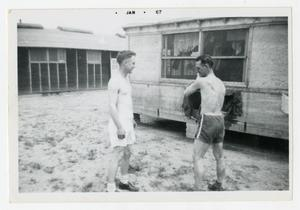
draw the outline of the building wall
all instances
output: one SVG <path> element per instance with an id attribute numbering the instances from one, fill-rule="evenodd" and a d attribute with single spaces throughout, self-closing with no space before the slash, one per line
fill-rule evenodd
<path id="1" fill-rule="evenodd" d="M 130 45 L 129 49 L 137 53 L 136 58 L 136 67 L 133 74 L 132 73 L 131 79 L 137 81 L 159 81 L 161 73 L 161 34 L 151 34 L 147 35 L 130 36 Z"/>
<path id="2" fill-rule="evenodd" d="M 29 77 L 28 58 L 28 49 L 26 48 L 18 48 L 18 85 L 19 93 L 26 92 L 30 91 Z"/>
<path id="3" fill-rule="evenodd" d="M 249 65 L 249 87 L 269 88 L 280 89 L 288 89 L 288 29 L 287 25 L 269 25 L 267 26 L 255 26 L 253 29 L 253 40 L 251 54 L 251 59 Z"/>
<path id="4" fill-rule="evenodd" d="M 160 59 L 161 49 L 161 34 L 147 34 L 149 35 L 129 36 L 130 44 L 129 49 L 136 52 L 136 67 L 130 77 L 133 83 L 132 85 L 133 87 L 132 89 L 134 109 L 136 113 L 142 113 L 147 114 L 151 116 L 157 116 L 160 103 L 160 90 L 158 85 L 161 73 L 161 63 Z M 142 83 L 138 82 L 142 80 Z"/>
<path id="5" fill-rule="evenodd" d="M 247 66 L 248 79 L 248 87 L 244 88 L 238 88 L 242 91 L 243 109 L 243 115 L 237 118 L 238 122 L 232 125 L 229 129 L 249 133 L 281 138 L 288 139 L 288 115 L 281 111 L 281 91 L 274 92 L 274 89 L 286 92 L 288 88 L 288 42 L 287 25 L 265 25 L 251 27 L 252 33 L 252 40 L 250 40 L 251 45 L 249 45 L 251 52 Z M 155 31 L 154 27 L 149 27 L 150 33 L 143 33 L 144 28 L 140 29 L 143 32 L 131 31 L 129 39 L 129 48 L 137 53 L 136 62 L 137 65 L 131 77 L 133 81 L 134 112 L 152 116 L 180 121 L 186 121 L 181 108 L 183 92 L 188 82 L 178 82 L 171 80 L 160 79 L 161 75 L 161 34 L 153 34 Z M 155 30 L 163 30 L 161 27 Z M 258 88 L 258 91 L 253 90 Z"/>
<path id="6" fill-rule="evenodd" d="M 77 90 L 77 68 L 78 70 L 78 89 L 89 89 L 106 88 L 111 75 L 110 72 L 110 56 L 111 52 L 116 57 L 116 51 L 102 51 L 98 61 L 92 60 L 87 63 L 87 50 L 70 49 L 66 49 L 66 58 L 63 62 L 50 60 L 33 60 L 29 65 L 29 52 L 31 48 L 18 47 L 18 88 L 20 94 L 60 91 Z M 49 49 L 43 48 L 38 48 L 47 54 Z M 31 69 L 32 93 L 30 87 L 30 68 Z M 35 52 L 35 57 L 40 54 Z M 57 48 L 52 48 L 52 51 Z M 77 53 L 77 60 L 76 57 L 76 51 Z M 95 78 L 93 77 L 95 72 Z"/>
<path id="7" fill-rule="evenodd" d="M 244 115 L 243 121 L 247 123 L 247 132 L 257 134 L 262 134 L 274 137 L 278 137 L 288 139 L 288 115 L 281 110 L 282 98 L 282 93 L 279 91 L 287 92 L 288 88 L 288 30 L 287 25 L 267 25 L 263 26 L 257 26 L 253 28 L 253 37 L 250 60 L 248 68 L 249 74 L 248 73 L 249 89 L 258 88 L 263 91 L 243 93 Z M 272 89 L 279 90 L 274 92 Z"/>

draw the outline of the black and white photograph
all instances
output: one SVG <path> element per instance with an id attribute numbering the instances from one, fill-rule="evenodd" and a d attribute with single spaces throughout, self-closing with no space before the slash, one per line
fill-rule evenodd
<path id="1" fill-rule="evenodd" d="M 235 9 L 219 9 L 183 8 L 170 9 L 164 8 L 112 9 L 57 9 L 11 10 L 10 26 L 16 34 L 14 75 L 15 85 L 10 85 L 17 96 L 11 112 L 16 111 L 15 131 L 10 140 L 15 142 L 13 147 L 15 160 L 11 170 L 16 172 L 13 179 L 13 189 L 18 195 L 68 193 L 99 193 L 107 195 L 120 195 L 130 193 L 132 197 L 145 193 L 181 193 L 196 194 L 250 192 L 290 192 L 292 188 L 291 175 L 291 124 L 289 79 L 291 70 L 290 27 L 291 17 L 288 9 L 278 14 L 265 7 L 265 12 L 248 9 L 244 14 Z"/>

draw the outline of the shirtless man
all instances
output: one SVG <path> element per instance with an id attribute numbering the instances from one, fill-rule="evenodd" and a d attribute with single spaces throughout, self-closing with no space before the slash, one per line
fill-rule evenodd
<path id="1" fill-rule="evenodd" d="M 222 185 L 225 175 L 225 168 L 223 154 L 223 140 L 225 131 L 224 126 L 224 118 L 221 111 L 223 105 L 225 93 L 225 87 L 222 81 L 218 78 L 215 75 L 212 68 L 213 64 L 212 58 L 208 55 L 203 55 L 196 58 L 196 67 L 198 71 L 198 77 L 191 85 L 187 87 L 184 93 L 187 96 L 200 89 L 201 97 L 201 117 L 195 137 L 194 144 L 193 159 L 194 167 L 195 189 L 200 190 L 201 183 L 203 180 L 204 170 L 203 163 L 205 154 L 210 146 L 212 144 L 213 154 L 216 161 L 217 179 L 214 184 L 209 184 L 208 189 L 218 191 L 223 189 Z"/>
<path id="2" fill-rule="evenodd" d="M 133 117 L 132 99 L 130 82 L 128 77 L 135 67 L 135 53 L 131 51 L 123 51 L 118 54 L 117 59 L 119 66 L 119 70 L 110 80 L 108 84 L 109 102 L 110 117 L 108 127 L 109 138 L 106 146 L 111 148 L 107 176 L 107 192 L 116 192 L 116 185 L 115 180 L 118 169 L 120 166 L 121 177 L 118 186 L 120 189 L 132 191 L 139 191 L 133 184 L 128 181 L 128 177 L 129 159 L 131 155 L 131 146 L 135 141 L 135 135 L 134 128 L 136 124 Z"/>

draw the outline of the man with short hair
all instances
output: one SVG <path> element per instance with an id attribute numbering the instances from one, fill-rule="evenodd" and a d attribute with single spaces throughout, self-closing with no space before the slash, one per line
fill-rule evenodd
<path id="1" fill-rule="evenodd" d="M 119 65 L 119 70 L 110 80 L 108 84 L 109 106 L 110 117 L 108 127 L 109 138 L 107 142 L 107 147 L 111 147 L 109 162 L 107 177 L 107 192 L 116 192 L 116 185 L 115 180 L 118 169 L 120 167 L 121 176 L 118 185 L 120 189 L 132 191 L 139 191 L 133 184 L 128 181 L 128 177 L 129 159 L 131 155 L 131 145 L 135 143 L 135 135 L 134 128 L 136 124 L 133 117 L 133 113 L 131 89 L 131 85 L 128 77 L 135 67 L 135 59 L 136 53 L 129 51 L 121 51 L 116 58 Z"/>
<path id="2" fill-rule="evenodd" d="M 213 184 L 209 184 L 208 189 L 218 191 L 223 189 L 222 185 L 225 175 L 225 169 L 223 153 L 223 141 L 225 132 L 224 119 L 221 109 L 223 105 L 225 94 L 225 87 L 222 81 L 216 77 L 213 71 L 213 62 L 211 56 L 207 55 L 201 55 L 196 58 L 196 66 L 198 73 L 196 80 L 191 85 L 187 87 L 184 93 L 187 97 L 199 89 L 201 94 L 201 117 L 195 137 L 194 144 L 193 158 L 194 168 L 195 190 L 201 190 L 201 182 L 203 181 L 204 169 L 204 156 L 211 144 L 212 145 L 213 153 L 216 161 L 217 179 Z"/>

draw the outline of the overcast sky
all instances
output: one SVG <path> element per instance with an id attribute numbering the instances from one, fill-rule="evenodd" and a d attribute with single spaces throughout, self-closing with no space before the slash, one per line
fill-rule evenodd
<path id="1" fill-rule="evenodd" d="M 156 14 L 156 9 L 134 9 L 136 14 L 125 14 L 131 9 L 71 9 L 49 10 L 13 10 L 17 20 L 22 19 L 22 22 L 27 23 L 37 23 L 41 24 L 46 28 L 55 28 L 58 26 L 73 27 L 92 31 L 97 34 L 108 34 L 123 33 L 122 26 L 134 23 L 142 23 L 155 22 L 172 19 L 185 18 L 217 17 L 220 13 L 214 9 L 215 13 L 208 9 L 195 9 L 192 8 L 188 9 L 162 9 L 160 14 Z"/>

